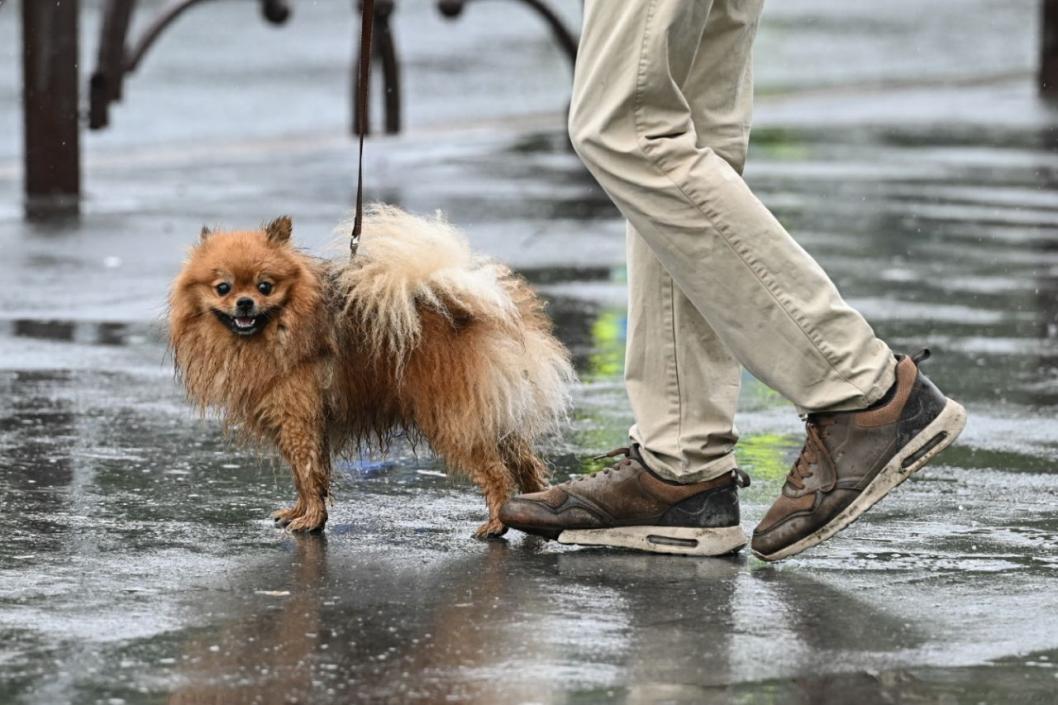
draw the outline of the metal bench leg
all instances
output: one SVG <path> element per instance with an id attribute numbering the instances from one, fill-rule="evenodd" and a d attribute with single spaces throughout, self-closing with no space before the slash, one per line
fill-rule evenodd
<path id="1" fill-rule="evenodd" d="M 525 5 L 537 13 L 545 22 L 551 31 L 556 43 L 567 57 L 571 70 L 574 66 L 578 47 L 578 38 L 564 23 L 558 14 L 543 0 L 519 0 Z M 438 0 L 438 8 L 445 17 L 452 19 L 459 17 L 470 0 Z"/>
<path id="2" fill-rule="evenodd" d="M 93 130 L 101 129 L 109 125 L 109 104 L 121 100 L 123 83 L 125 75 L 125 52 L 127 36 L 135 0 L 107 0 L 103 13 L 102 26 L 97 58 L 97 67 L 90 78 L 89 87 L 89 128 Z"/>
<path id="3" fill-rule="evenodd" d="M 402 121 L 400 71 L 390 20 L 395 4 L 393 0 L 376 0 L 374 11 L 374 39 L 372 49 L 372 57 L 381 63 L 382 68 L 385 132 L 389 134 L 400 133 Z M 356 83 L 359 71 L 359 58 L 354 58 L 351 84 L 352 104 L 352 132 L 355 136 L 360 134 L 357 87 Z M 365 134 L 371 133 L 369 108 L 365 113 Z M 359 57 L 359 45 L 357 45 L 355 57 Z M 356 31 L 359 37 L 359 27 Z"/>

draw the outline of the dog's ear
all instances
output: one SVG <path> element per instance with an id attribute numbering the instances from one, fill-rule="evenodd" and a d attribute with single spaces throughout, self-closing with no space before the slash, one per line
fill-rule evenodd
<path id="1" fill-rule="evenodd" d="M 292 221 L 290 217 L 284 215 L 274 220 L 265 227 L 265 232 L 270 242 L 279 245 L 286 243 L 290 239 L 292 232 Z"/>
<path id="2" fill-rule="evenodd" d="M 204 225 L 200 232 L 200 242 L 203 242 L 209 238 L 213 234 L 211 229 Z"/>

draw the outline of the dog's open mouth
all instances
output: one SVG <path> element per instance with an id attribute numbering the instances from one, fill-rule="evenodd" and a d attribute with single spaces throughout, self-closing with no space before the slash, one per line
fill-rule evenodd
<path id="1" fill-rule="evenodd" d="M 267 322 L 268 318 L 268 313 L 261 313 L 251 316 L 231 316 L 221 311 L 214 309 L 213 311 L 217 318 L 228 327 L 236 334 L 245 336 L 252 335 L 262 329 Z"/>

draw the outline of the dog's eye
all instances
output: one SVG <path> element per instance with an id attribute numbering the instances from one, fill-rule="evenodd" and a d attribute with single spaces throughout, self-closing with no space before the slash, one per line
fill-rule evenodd
<path id="1" fill-rule="evenodd" d="M 271 283 L 262 281 L 258 285 L 257 287 L 260 293 L 267 296 L 271 293 L 273 289 L 273 285 Z"/>
<path id="2" fill-rule="evenodd" d="M 224 296 L 228 294 L 231 290 L 231 285 L 225 282 L 222 282 L 215 287 L 218 294 Z"/>

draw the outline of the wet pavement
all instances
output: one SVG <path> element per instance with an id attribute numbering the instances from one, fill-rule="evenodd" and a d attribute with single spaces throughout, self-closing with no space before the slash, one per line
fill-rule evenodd
<path id="1" fill-rule="evenodd" d="M 348 58 L 338 37 L 300 49 L 283 75 L 234 73 L 217 80 L 243 83 L 247 112 L 279 87 L 305 99 L 288 124 L 273 111 L 245 131 L 216 86 L 217 112 L 188 123 L 168 114 L 204 91 L 165 59 L 193 55 L 192 31 L 169 37 L 116 114 L 114 131 L 88 137 L 88 198 L 81 221 L 30 225 L 19 219 L 17 150 L 0 153 L 0 545 L 0 703 L 660 703 L 1052 703 L 1058 690 L 1058 189 L 1058 111 L 1035 100 L 1030 79 L 1035 3 L 940 2 L 856 7 L 817 0 L 787 0 L 768 11 L 758 57 L 761 92 L 747 177 L 754 188 L 896 350 L 933 347 L 930 375 L 971 412 L 963 440 L 838 538 L 776 566 L 748 557 L 702 560 L 570 548 L 516 536 L 484 544 L 469 539 L 484 503 L 471 483 L 444 477 L 437 462 L 408 448 L 342 463 L 330 523 L 324 536 L 293 537 L 273 528 L 267 516 L 293 493 L 285 467 L 225 439 L 214 422 L 194 416 L 173 381 L 163 337 L 165 288 L 201 224 L 254 224 L 289 211 L 301 244 L 320 251 L 352 197 L 354 149 L 342 133 L 345 94 L 312 93 L 301 77 L 319 62 Z M 421 91 L 408 134 L 369 144 L 368 195 L 420 212 L 443 208 L 481 250 L 510 262 L 541 289 L 580 373 L 573 423 L 544 451 L 560 479 L 598 467 L 588 458 L 621 443 L 630 420 L 621 382 L 625 322 L 622 223 L 567 148 L 557 111 L 566 100 L 565 68 L 535 25 L 501 24 L 502 5 L 485 6 L 437 35 L 425 10 L 408 10 L 409 91 Z M 740 410 L 740 463 L 755 481 L 744 494 L 744 526 L 750 531 L 776 494 L 801 442 L 801 425 L 789 404 L 747 375 Z M 491 57 L 511 68 L 547 61 L 525 91 L 492 79 L 511 100 L 489 100 L 468 89 L 469 126 L 428 68 L 454 63 L 460 37 L 481 53 L 468 70 L 485 76 Z M 313 36 L 335 12 L 304 2 L 305 24 L 267 36 Z M 14 83 L 1 83 L 0 125 L 18 125 L 10 101 Z M 239 3 L 217 3 L 230 22 L 252 10 Z M 13 12 L 0 8 L 0 36 L 13 34 Z M 188 28 L 210 29 L 190 12 Z"/>

